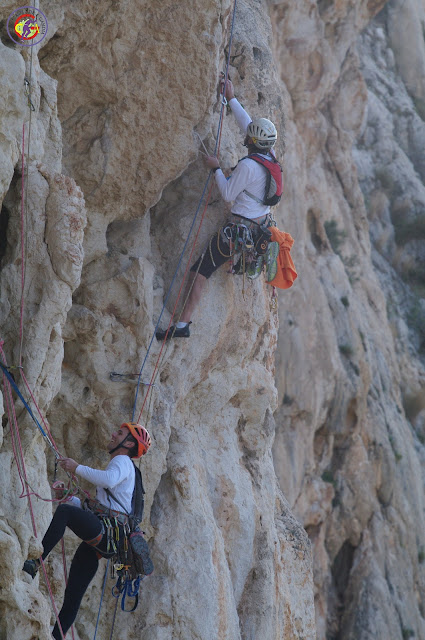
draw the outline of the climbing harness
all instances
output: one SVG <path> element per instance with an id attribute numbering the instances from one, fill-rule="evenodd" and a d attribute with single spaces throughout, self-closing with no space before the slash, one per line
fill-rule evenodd
<path id="1" fill-rule="evenodd" d="M 224 257 L 230 257 L 230 266 L 229 273 L 233 273 L 239 275 L 247 274 L 250 279 L 255 279 L 260 275 L 262 268 L 258 269 L 259 266 L 263 264 L 263 256 L 267 253 L 269 246 L 271 237 L 271 233 L 268 228 L 272 223 L 270 216 L 267 216 L 264 222 L 260 224 L 240 216 L 235 216 L 243 219 L 245 222 L 230 222 L 220 229 L 218 233 L 213 235 L 208 245 L 212 262 L 215 266 L 212 253 L 211 244 L 215 237 L 217 241 L 217 250 Z M 229 254 L 225 254 L 220 247 L 220 241 L 228 247 Z"/>
<path id="2" fill-rule="evenodd" d="M 98 517 L 102 524 L 101 532 L 91 540 L 85 540 L 90 545 L 98 552 L 98 555 L 111 560 L 111 578 L 118 578 L 113 591 L 116 598 L 123 594 L 121 606 L 122 610 L 130 612 L 135 610 L 138 604 L 140 583 L 144 576 L 152 574 L 153 566 L 149 556 L 147 544 L 142 531 L 138 527 L 138 522 L 132 522 L 130 514 L 111 509 L 95 500 L 90 499 L 84 502 L 83 508 L 90 511 Z M 131 609 L 125 607 L 126 596 L 136 599 Z M 119 500 L 109 491 L 107 492 L 120 504 Z M 106 542 L 106 550 L 105 548 L 104 535 Z"/>

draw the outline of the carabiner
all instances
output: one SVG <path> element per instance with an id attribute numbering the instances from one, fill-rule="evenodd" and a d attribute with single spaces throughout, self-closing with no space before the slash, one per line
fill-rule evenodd
<path id="1" fill-rule="evenodd" d="M 28 98 L 28 103 L 30 108 L 34 113 L 35 109 L 35 108 L 31 100 L 30 95 L 30 83 L 25 77 L 24 82 L 24 89 L 25 93 Z"/>

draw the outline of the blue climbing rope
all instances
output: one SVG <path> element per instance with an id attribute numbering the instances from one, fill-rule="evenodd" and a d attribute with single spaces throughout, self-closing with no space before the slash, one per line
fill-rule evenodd
<path id="1" fill-rule="evenodd" d="M 105 591 L 107 575 L 108 575 L 108 569 L 110 560 L 108 559 L 106 567 L 101 596 L 98 613 L 97 619 L 94 636 L 93 640 L 96 640 L 96 636 L 97 634 L 100 616 L 101 609 Z"/>
<path id="2" fill-rule="evenodd" d="M 0 367 L 3 373 L 11 386 L 20 399 L 27 411 L 30 416 L 36 425 L 47 442 L 54 452 L 57 458 L 59 455 L 48 435 L 32 412 L 31 408 L 26 401 L 19 389 L 13 377 L 10 373 L 7 367 L 0 361 Z"/>
<path id="3" fill-rule="evenodd" d="M 203 201 L 213 171 L 210 171 L 206 181 L 186 240 L 170 285 L 151 339 L 139 373 L 132 415 L 132 421 L 134 421 L 136 411 L 138 395 L 141 382 L 142 373 L 158 328 L 169 297 L 172 290 L 184 255 Z M 226 105 L 225 96 L 225 89 L 228 76 L 235 20 L 237 0 L 234 0 L 234 3 L 229 44 L 229 49 L 227 59 L 221 104 L 221 108 L 214 152 L 216 156 L 219 143 L 220 133 L 223 120 L 224 109 Z M 150 391 L 150 387 L 148 387 L 148 392 Z"/>

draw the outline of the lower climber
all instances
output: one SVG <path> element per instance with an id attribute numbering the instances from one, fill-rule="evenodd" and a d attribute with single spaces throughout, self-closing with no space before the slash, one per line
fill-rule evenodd
<path id="1" fill-rule="evenodd" d="M 214 171 L 217 186 L 225 202 L 233 202 L 231 212 L 248 230 L 254 237 L 259 231 L 261 225 L 268 226 L 270 207 L 264 203 L 264 198 L 268 173 L 264 168 L 263 162 L 276 164 L 281 172 L 272 149 L 277 139 L 277 132 L 273 122 L 264 118 L 252 119 L 235 97 L 232 81 L 227 80 L 225 88 L 225 96 L 241 130 L 245 133 L 244 145 L 248 150 L 248 157 L 242 159 L 232 173 L 230 177 L 226 179 L 216 156 L 208 156 L 204 159 L 207 166 Z M 231 252 L 229 251 L 230 243 L 223 226 L 211 239 L 208 247 L 193 265 L 186 290 L 187 300 L 179 321 L 168 330 L 167 338 L 189 337 L 192 314 L 199 304 L 206 281 L 219 267 L 229 260 Z M 157 330 L 156 334 L 157 340 L 164 340 L 167 331 Z M 257 160 L 250 158 L 254 153 Z"/>
<path id="2" fill-rule="evenodd" d="M 109 536 L 99 515 L 113 517 L 120 528 L 128 524 L 128 516 L 131 512 L 136 470 L 130 458 L 138 458 L 145 454 L 151 445 L 151 440 L 148 432 L 143 426 L 132 423 L 124 423 L 119 430 L 113 432 L 107 447 L 111 459 L 104 471 L 81 465 L 71 458 L 63 458 L 59 463 L 65 471 L 78 475 L 96 486 L 96 500 L 85 501 L 82 506 L 79 498 L 74 497 L 58 506 L 42 542 L 43 546 L 43 561 L 63 536 L 67 526 L 83 541 L 79 546 L 72 561 L 62 609 L 59 614 L 59 620 L 64 636 L 72 625 L 78 612 L 83 596 L 96 573 L 100 557 L 110 557 L 114 554 L 109 551 Z M 26 560 L 23 569 L 34 578 L 40 566 L 40 560 Z M 53 630 L 53 637 L 58 640 L 62 637 L 57 621 Z M 57 489 L 57 499 L 63 498 L 63 490 Z M 150 564 L 146 543 L 145 561 Z"/>

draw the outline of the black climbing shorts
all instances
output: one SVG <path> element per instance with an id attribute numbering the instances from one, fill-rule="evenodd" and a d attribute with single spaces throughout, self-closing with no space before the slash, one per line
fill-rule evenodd
<path id="1" fill-rule="evenodd" d="M 190 269 L 193 272 L 197 272 L 208 279 L 217 269 L 230 259 L 231 253 L 229 243 L 224 241 L 220 230 L 211 237 L 203 255 L 200 256 Z"/>

